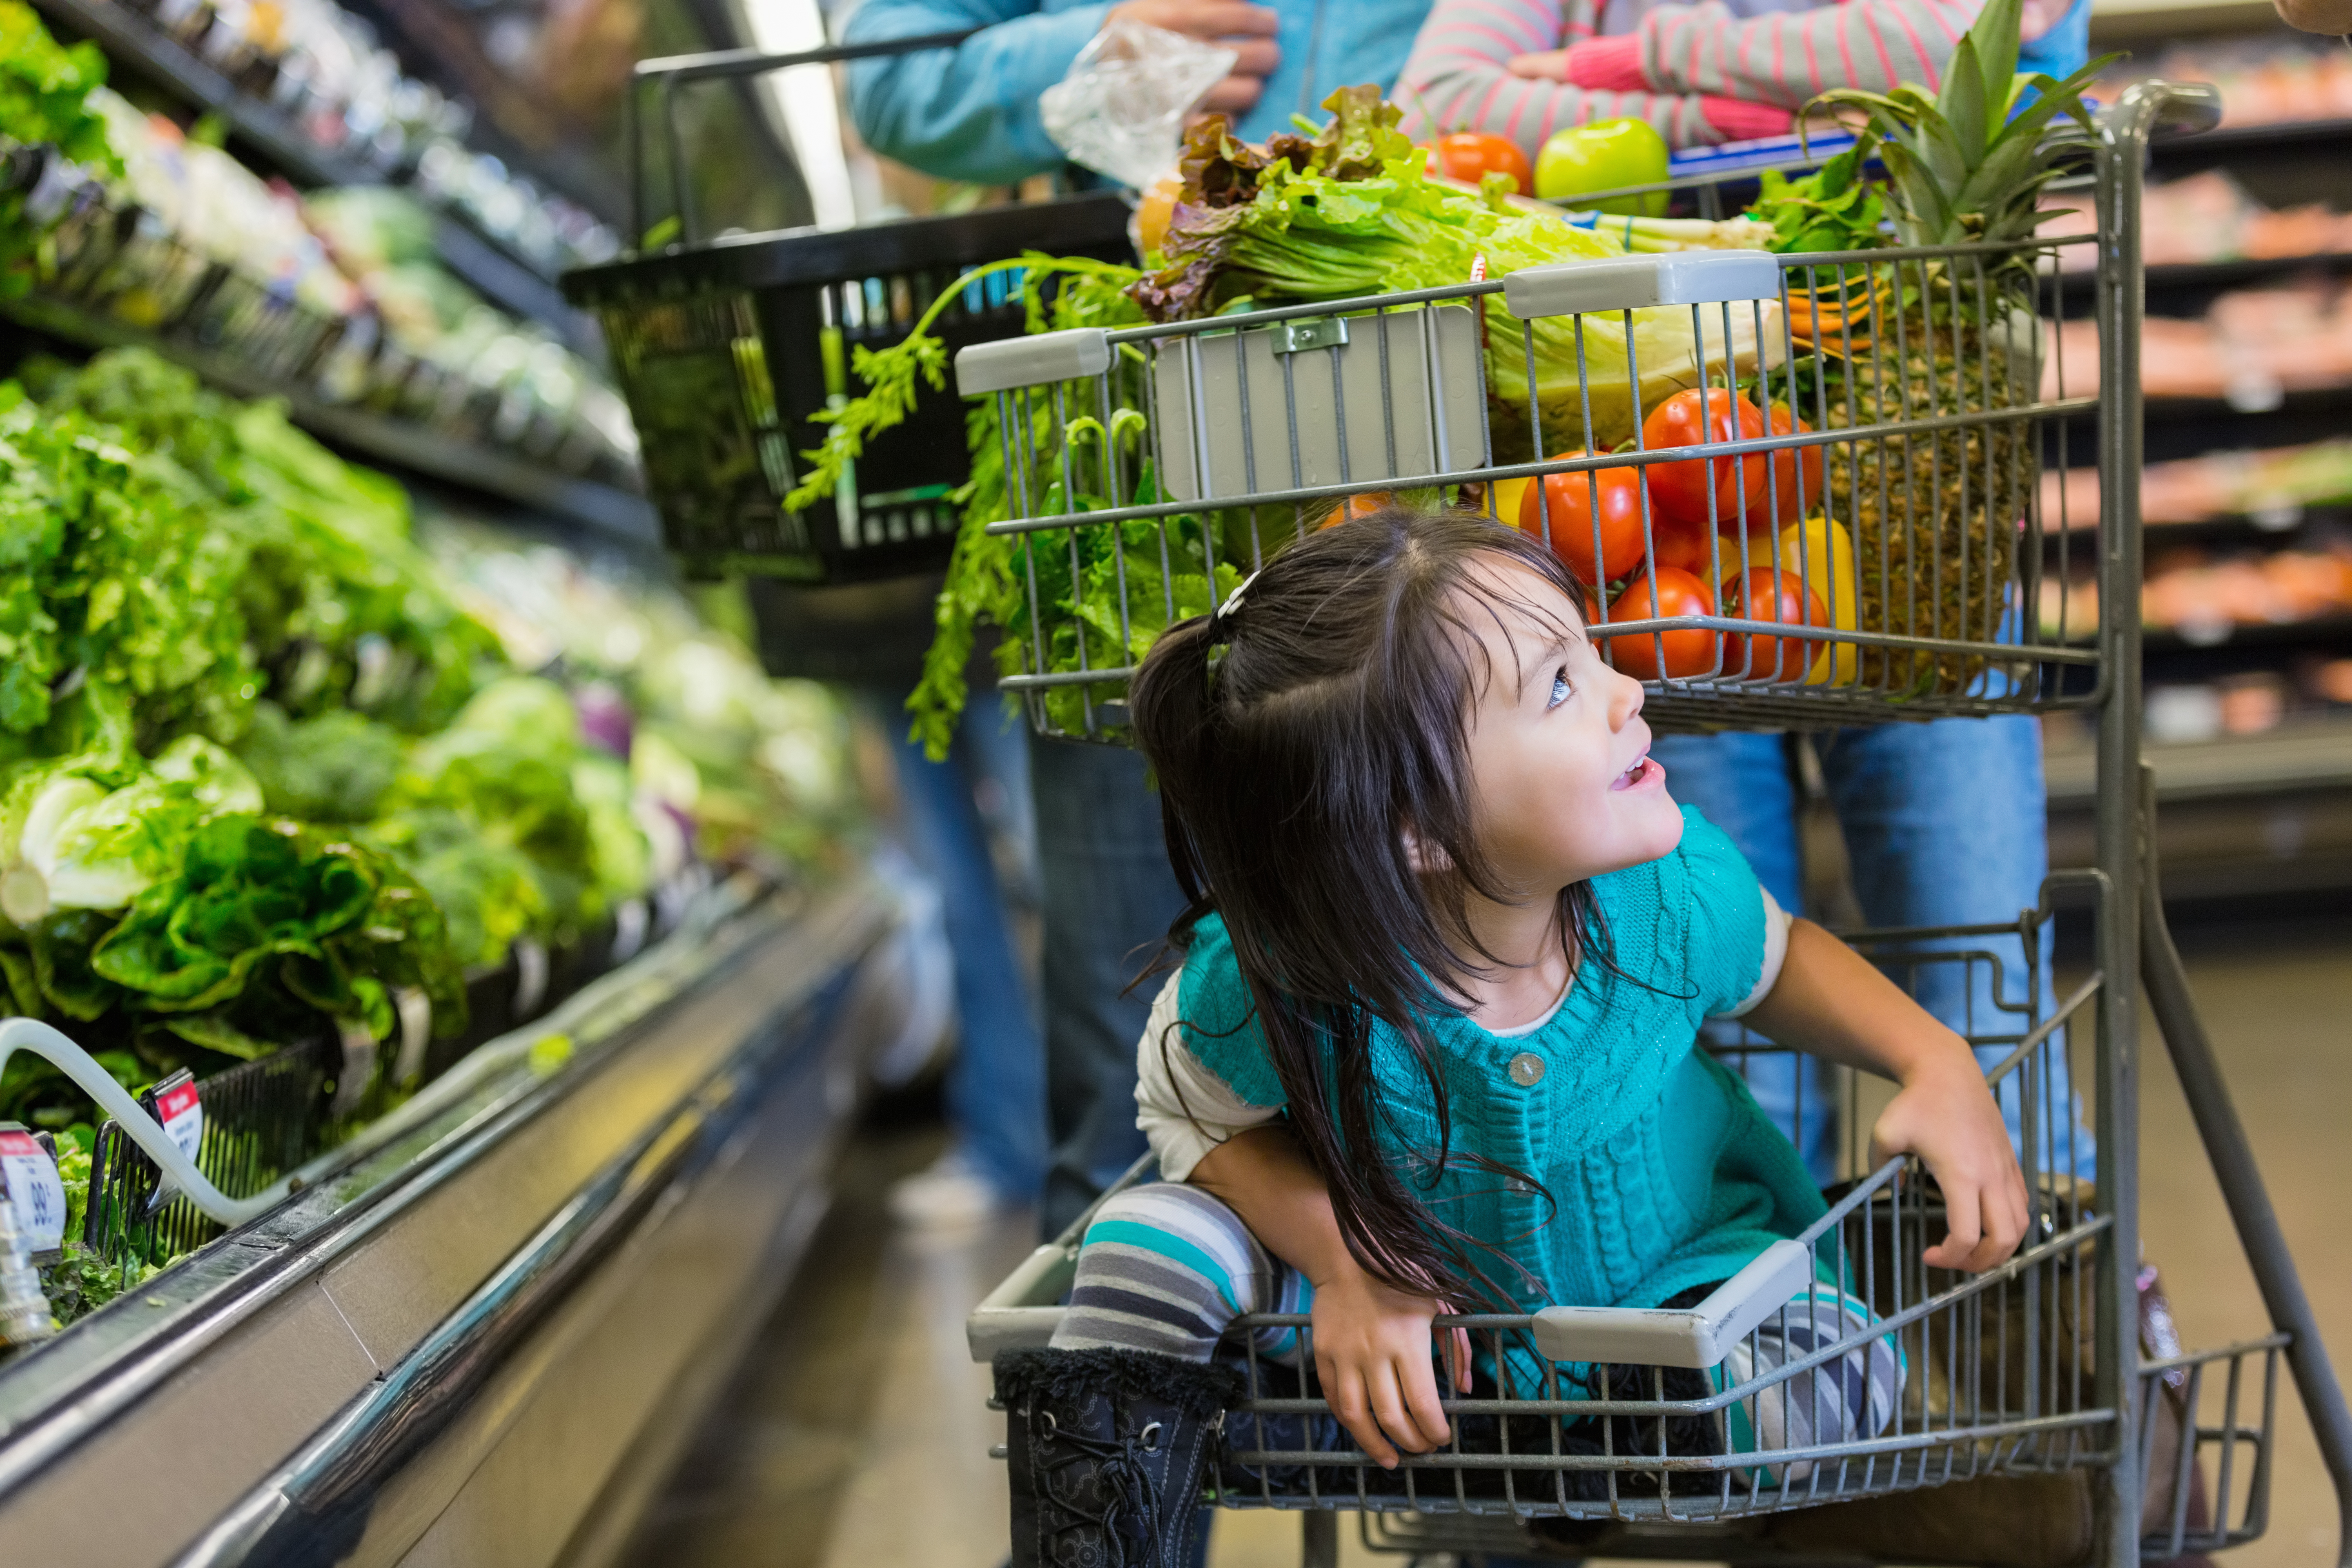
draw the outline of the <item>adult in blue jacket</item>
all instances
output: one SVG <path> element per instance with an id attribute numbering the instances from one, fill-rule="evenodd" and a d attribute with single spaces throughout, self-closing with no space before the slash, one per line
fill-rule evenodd
<path id="1" fill-rule="evenodd" d="M 1232 75 L 1212 90 L 1204 107 L 1234 113 L 1243 136 L 1255 141 L 1288 128 L 1294 113 L 1321 119 L 1317 107 L 1336 88 L 1365 82 L 1391 85 L 1402 68 L 1430 5 L 1428 0 L 1280 0 L 1270 6 L 1216 0 L 863 0 L 842 31 L 843 41 L 857 43 L 979 27 L 982 30 L 955 49 L 855 63 L 849 69 L 850 104 L 858 132 L 876 152 L 937 176 L 1003 184 L 1059 166 L 1063 156 L 1045 134 L 1037 105 L 1040 93 L 1061 79 L 1080 49 L 1110 19 L 1129 20 L 1234 47 L 1241 55 Z"/>

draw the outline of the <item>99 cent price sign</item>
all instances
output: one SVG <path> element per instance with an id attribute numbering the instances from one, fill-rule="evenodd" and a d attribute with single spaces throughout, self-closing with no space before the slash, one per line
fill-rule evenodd
<path id="1" fill-rule="evenodd" d="M 0 1188 L 14 1209 L 16 1228 L 28 1253 L 37 1255 L 58 1251 L 62 1247 L 67 1215 L 66 1198 L 56 1162 L 33 1134 L 17 1126 L 0 1127 Z"/>

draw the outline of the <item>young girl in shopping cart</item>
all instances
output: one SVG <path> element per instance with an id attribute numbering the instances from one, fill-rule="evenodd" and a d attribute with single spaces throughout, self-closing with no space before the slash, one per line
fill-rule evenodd
<path id="1" fill-rule="evenodd" d="M 1133 731 L 1160 787 L 1171 857 L 1192 903 L 1171 936 L 1183 961 L 1160 993 L 1139 1052 L 1141 1117 L 1165 1180 L 1116 1193 L 1095 1214 L 1052 1349 L 1001 1355 L 997 1388 L 1012 1415 L 1014 1562 L 1187 1563 L 1192 1512 L 1238 1373 L 1212 1361 L 1232 1320 L 1247 1312 L 1311 1313 L 1311 1363 L 1337 1420 L 1381 1467 L 1448 1443 L 1431 1320 L 1450 1310 L 1528 1313 L 1545 1306 L 1687 1306 L 1825 1213 L 1820 1193 L 1738 1079 L 1695 1045 L 1703 1020 L 1735 1016 L 1772 1038 L 1899 1082 L 1874 1132 L 1874 1159 L 1916 1152 L 1941 1184 L 1950 1227 L 1928 1264 L 1981 1270 L 2011 1254 L 2026 1225 L 2026 1191 L 2001 1119 L 1968 1046 L 1832 935 L 1780 911 L 1721 832 L 1675 804 L 1650 749 L 1640 684 L 1612 669 L 1584 630 L 1580 587 L 1543 545 L 1474 517 L 1389 508 L 1295 543 L 1210 616 L 1171 627 L 1133 682 Z M 1718 1390 L 1838 1340 L 1853 1342 L 1801 1398 L 1758 1402 L 1730 1452 L 1792 1449 L 1873 1435 L 1892 1415 L 1903 1374 L 1897 1352 L 1861 1303 L 1828 1287 L 1801 1295 L 1716 1372 Z M 1518 1351 L 1482 1362 L 1505 1395 L 1535 1394 Z M 1459 1330 L 1442 1347 L 1457 1393 L 1478 1378 Z M 1260 1331 L 1257 1354 L 1305 1360 L 1294 1334 Z"/>

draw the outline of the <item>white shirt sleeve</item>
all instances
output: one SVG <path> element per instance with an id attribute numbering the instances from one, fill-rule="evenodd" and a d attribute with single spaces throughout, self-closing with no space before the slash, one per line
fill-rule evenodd
<path id="1" fill-rule="evenodd" d="M 1792 917 L 1781 909 L 1768 889 L 1758 884 L 1763 903 L 1765 919 L 1765 950 L 1759 978 L 1751 992 L 1733 1010 L 1716 1016 L 1727 1018 L 1740 1018 L 1762 1002 L 1777 984 L 1787 955 Z"/>
<path id="2" fill-rule="evenodd" d="M 1162 1180 L 1182 1183 L 1210 1151 L 1239 1133 L 1276 1119 L 1280 1108 L 1255 1106 L 1241 1099 L 1201 1063 L 1186 1044 L 1179 1027 L 1181 972 L 1171 975 L 1155 1000 L 1139 1048 L 1136 1098 L 1139 1107 L 1138 1124 L 1159 1160 Z"/>

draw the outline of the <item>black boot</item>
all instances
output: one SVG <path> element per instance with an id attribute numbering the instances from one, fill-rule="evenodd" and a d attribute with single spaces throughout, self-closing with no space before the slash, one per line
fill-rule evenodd
<path id="1" fill-rule="evenodd" d="M 1196 1515 L 1225 1412 L 1244 1395 L 1244 1380 L 1234 1369 L 1126 1349 L 1005 1352 L 994 1363 L 996 1392 L 1007 1413 L 1012 1515 L 1012 1568 L 1183 1568 L 1192 1562 Z"/>

